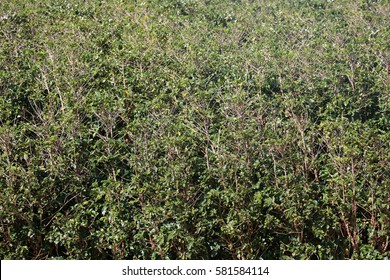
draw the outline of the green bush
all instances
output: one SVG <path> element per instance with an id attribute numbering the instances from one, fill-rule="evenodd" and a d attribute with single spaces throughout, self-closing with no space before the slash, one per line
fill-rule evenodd
<path id="1" fill-rule="evenodd" d="M 60 0 L 26 1 L 0 1 L 0 259 L 386 259 L 390 257 L 390 172 L 389 94 L 390 43 L 389 1 L 302 1 L 235 1 L 173 0 L 123 1 L 119 0 L 97 1 Z"/>

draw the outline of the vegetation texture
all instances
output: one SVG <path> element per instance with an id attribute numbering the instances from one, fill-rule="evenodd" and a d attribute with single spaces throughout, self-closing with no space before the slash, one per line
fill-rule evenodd
<path id="1" fill-rule="evenodd" d="M 0 0 L 0 255 L 2 259 L 375 259 L 390 258 L 390 75 L 390 3 L 386 0 L 262 0 L 142 0 L 82 0 Z"/>

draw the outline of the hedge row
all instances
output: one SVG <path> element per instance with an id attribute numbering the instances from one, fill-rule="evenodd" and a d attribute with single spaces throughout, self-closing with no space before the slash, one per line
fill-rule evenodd
<path id="1" fill-rule="evenodd" d="M 390 6 L 388 1 L 275 0 L 271 1 L 231 0 L 227 1 L 185 0 L 103 1 L 59 0 L 23 1 L 0 1 L 0 258 L 6 259 L 376 259 L 390 257 L 390 114 L 389 70 L 390 66 Z"/>

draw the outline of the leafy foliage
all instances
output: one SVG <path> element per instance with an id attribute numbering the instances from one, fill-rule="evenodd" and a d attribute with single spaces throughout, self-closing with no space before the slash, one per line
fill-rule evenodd
<path id="1" fill-rule="evenodd" d="M 390 258 L 390 132 L 389 72 L 390 66 L 389 1 L 303 1 L 195 0 L 99 1 L 61 0 L 25 1 L 0 1 L 0 255 L 2 259 L 375 259 Z"/>

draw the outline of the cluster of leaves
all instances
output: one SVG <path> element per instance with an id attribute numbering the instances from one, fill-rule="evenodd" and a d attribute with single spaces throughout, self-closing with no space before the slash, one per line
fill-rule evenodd
<path id="1" fill-rule="evenodd" d="M 313 259 L 381 259 L 390 257 L 390 93 L 389 89 L 390 51 L 390 6 L 388 1 L 310 0 L 269 0 L 262 1 L 240 0 L 133 0 L 51 0 L 31 1 L 14 0 L 0 2 L 0 257 L 10 259 Z"/>

